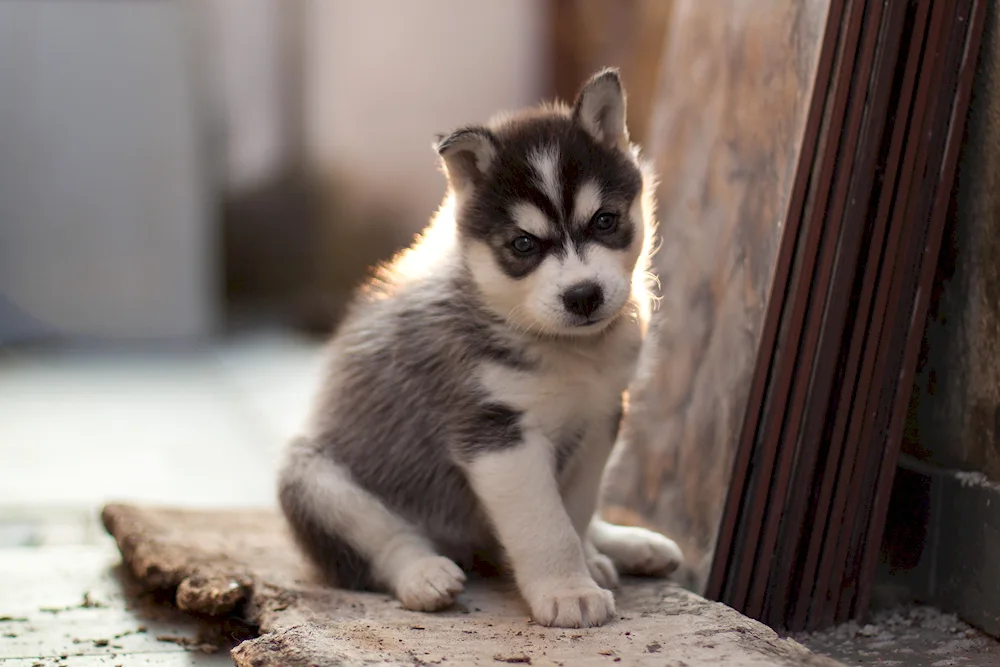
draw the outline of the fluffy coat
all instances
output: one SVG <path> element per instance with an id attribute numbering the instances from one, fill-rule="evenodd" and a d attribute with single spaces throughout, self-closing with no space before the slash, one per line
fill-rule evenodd
<path id="1" fill-rule="evenodd" d="M 477 558 L 509 566 L 536 622 L 572 628 L 604 624 L 613 614 L 618 572 L 665 575 L 677 567 L 682 556 L 672 540 L 647 530 L 610 525 L 595 516 L 602 475 L 617 436 L 625 392 L 634 373 L 648 317 L 647 269 L 653 226 L 652 179 L 628 140 L 625 124 L 625 95 L 616 70 L 603 70 L 586 83 L 573 106 L 550 105 L 457 130 L 436 143 L 450 186 L 444 203 L 425 233 L 362 290 L 330 343 L 325 380 L 306 431 L 288 449 L 279 480 L 279 502 L 298 541 L 308 555 L 342 587 L 390 590 L 407 608 L 430 611 L 450 605 Z"/>

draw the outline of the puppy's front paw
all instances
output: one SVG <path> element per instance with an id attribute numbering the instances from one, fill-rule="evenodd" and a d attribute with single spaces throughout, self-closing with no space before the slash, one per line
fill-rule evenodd
<path id="1" fill-rule="evenodd" d="M 573 628 L 594 627 L 602 625 L 610 619 L 615 612 L 614 598 L 611 592 L 600 587 L 591 580 L 581 580 L 536 586 L 529 600 L 533 619 L 540 625 Z"/>
<path id="2" fill-rule="evenodd" d="M 619 577 L 617 569 L 611 559 L 592 548 L 588 549 L 586 558 L 589 571 L 595 581 L 601 588 L 608 589 L 614 589 L 618 587 L 619 583 Z"/>
<path id="3" fill-rule="evenodd" d="M 442 556 L 432 556 L 419 559 L 405 568 L 398 576 L 395 593 L 404 608 L 417 611 L 435 611 L 446 607 L 452 603 L 455 595 L 462 591 L 466 577 L 463 571 L 451 560 Z"/>
<path id="4" fill-rule="evenodd" d="M 611 558 L 621 572 L 636 575 L 666 576 L 676 570 L 683 561 L 683 555 L 675 542 L 659 533 L 639 527 L 614 526 L 614 531 L 606 543 L 599 545 L 600 550 Z"/>

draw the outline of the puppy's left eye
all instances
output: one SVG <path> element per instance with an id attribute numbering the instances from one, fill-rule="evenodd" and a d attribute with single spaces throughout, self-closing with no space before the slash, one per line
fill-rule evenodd
<path id="1" fill-rule="evenodd" d="M 510 244 L 517 254 L 526 255 L 533 253 L 537 248 L 537 243 L 533 238 L 527 235 L 523 235 L 515 238 Z"/>
<path id="2" fill-rule="evenodd" d="M 614 213 L 603 211 L 595 215 L 592 221 L 592 225 L 595 230 L 600 233 L 605 234 L 614 232 L 618 226 L 618 215 Z"/>

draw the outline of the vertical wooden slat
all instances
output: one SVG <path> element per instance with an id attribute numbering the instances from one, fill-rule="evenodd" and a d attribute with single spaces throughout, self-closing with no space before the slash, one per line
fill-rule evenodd
<path id="1" fill-rule="evenodd" d="M 854 322 L 832 424 L 824 473 L 816 504 L 817 512 L 813 522 L 813 530 L 807 546 L 790 624 L 793 629 L 806 628 L 814 598 L 820 589 L 820 565 L 829 526 L 839 526 L 841 512 L 836 501 L 840 493 L 837 471 L 842 462 L 851 466 L 858 440 L 845 441 L 844 435 L 849 423 L 866 335 L 870 308 L 883 243 L 887 234 L 888 220 L 907 134 L 910 101 L 916 82 L 919 59 L 923 43 L 930 3 L 918 3 L 902 82 L 884 174 L 866 261 L 861 289 L 856 301 Z"/>
<path id="2" fill-rule="evenodd" d="M 709 5 L 676 0 L 647 151 L 659 168 L 663 250 L 655 261 L 664 286 L 661 312 L 656 318 L 624 431 L 625 446 L 609 478 L 609 512 L 674 533 L 694 559 L 692 584 L 705 583 L 706 593 L 777 627 L 814 627 L 865 613 L 899 442 L 918 342 L 914 321 L 926 315 L 925 282 L 940 245 L 943 192 L 954 179 L 956 117 L 964 113 L 969 64 L 961 65 L 961 54 L 979 47 L 968 26 L 981 18 L 980 0 L 960 0 L 959 5 L 901 0 L 835 0 L 808 10 L 772 0 L 769 13 L 738 0 Z M 813 60 L 806 76 L 811 87 L 768 107 L 769 95 L 745 89 L 752 80 L 762 87 L 780 49 L 804 45 L 775 46 L 764 40 L 784 20 L 786 33 L 798 31 L 805 14 L 811 16 Z M 764 109 L 797 117 L 796 142 L 766 141 Z M 738 298 L 733 291 L 734 253 L 745 261 L 747 288 Z M 778 233 L 762 224 L 767 212 L 781 214 Z M 766 203 L 747 209 L 749 191 L 760 193 Z M 763 296 L 752 311 L 745 308 L 764 285 Z M 783 167 L 778 180 L 766 171 L 775 164 Z M 747 334 L 739 341 L 731 332 L 742 324 Z"/>
<path id="3" fill-rule="evenodd" d="M 752 489 L 757 490 L 745 501 L 736 542 L 738 552 L 734 554 L 737 566 L 726 601 L 735 607 L 756 614 L 755 605 L 748 605 L 749 588 L 759 550 L 758 545 L 765 514 L 770 508 L 767 497 L 780 443 L 782 428 L 797 369 L 803 322 L 809 302 L 809 289 L 826 223 L 825 212 L 838 159 L 846 108 L 849 100 L 852 78 L 866 5 L 863 0 L 848 0 L 845 9 L 847 20 L 844 38 L 839 45 L 841 50 L 832 83 L 831 103 L 827 110 L 822 133 L 824 144 L 813 170 L 803 220 L 803 230 L 797 249 L 785 310 L 782 314 L 781 332 L 779 342 L 780 352 L 773 361 L 767 400 L 767 416 L 757 437 Z"/>
<path id="4" fill-rule="evenodd" d="M 820 599 L 824 606 L 816 621 L 820 626 L 830 625 L 840 618 L 837 612 L 843 586 L 844 573 L 855 543 L 854 534 L 859 506 L 866 507 L 862 492 L 867 487 L 866 480 L 872 469 L 872 458 L 878 451 L 876 439 L 880 421 L 884 418 L 884 410 L 879 403 L 885 382 L 886 365 L 892 352 L 886 344 L 893 325 L 893 287 L 912 231 L 906 221 L 913 202 L 914 184 L 918 183 L 926 160 L 926 149 L 919 139 L 924 136 L 928 118 L 928 108 L 937 85 L 941 64 L 940 51 L 948 39 L 953 18 L 951 8 L 944 3 L 935 3 L 931 9 L 930 24 L 910 126 L 902 176 L 896 191 L 889 236 L 879 272 L 871 324 L 860 376 L 865 387 L 863 409 L 854 413 L 848 439 L 857 439 L 858 449 L 850 477 L 840 476 L 843 507 L 840 525 L 828 537 L 825 553 L 827 568 L 825 594 Z"/>
<path id="5" fill-rule="evenodd" d="M 874 65 L 866 96 L 854 169 L 849 177 L 849 186 L 841 211 L 833 212 L 833 217 L 843 213 L 842 235 L 839 239 L 818 341 L 815 366 L 810 378 L 802 425 L 795 444 L 797 453 L 779 537 L 777 553 L 770 575 L 772 585 L 764 613 L 770 624 L 787 624 L 793 606 L 789 596 L 799 573 L 800 555 L 810 534 L 813 518 L 822 512 L 813 501 L 817 496 L 815 485 L 823 471 L 817 469 L 823 453 L 824 428 L 832 411 L 830 400 L 835 388 L 837 364 L 849 325 L 846 316 L 850 309 L 851 291 L 842 287 L 853 283 L 859 267 L 870 198 L 877 176 L 877 163 L 889 112 L 891 85 L 901 53 L 907 3 L 901 0 L 887 3 L 879 30 Z"/>
<path id="6" fill-rule="evenodd" d="M 715 554 L 705 594 L 714 599 L 721 599 L 731 558 L 739 513 L 770 372 L 770 367 L 778 336 L 781 315 L 810 179 L 811 164 L 819 148 L 819 136 L 825 110 L 827 89 L 833 71 L 841 23 L 843 0 L 833 0 L 828 7 L 811 100 L 796 169 L 795 179 L 784 218 L 780 246 L 770 286 L 770 293 L 755 364 L 731 475 L 731 480 L 719 528 Z"/>
<path id="7" fill-rule="evenodd" d="M 912 297 L 901 314 L 906 320 L 905 351 L 896 380 L 897 390 L 894 398 L 889 428 L 875 492 L 863 554 L 856 582 L 857 596 L 850 611 L 855 615 L 865 614 L 870 601 L 874 571 L 878 554 L 908 406 L 929 300 L 929 295 L 939 252 L 966 119 L 978 54 L 985 20 L 986 0 L 975 0 L 958 6 L 958 33 L 948 70 L 949 76 L 948 98 L 955 100 L 952 106 L 942 105 L 940 110 L 947 128 L 944 136 L 936 135 L 935 140 L 944 138 L 941 161 L 936 161 L 930 180 L 933 185 L 934 199 L 922 241 L 916 249 L 919 267 Z"/>

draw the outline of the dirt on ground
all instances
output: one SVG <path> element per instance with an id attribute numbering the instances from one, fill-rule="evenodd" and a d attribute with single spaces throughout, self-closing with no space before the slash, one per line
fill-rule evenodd
<path id="1" fill-rule="evenodd" d="M 861 625 L 852 621 L 821 632 L 793 634 L 793 638 L 818 653 L 832 657 L 850 666 L 870 665 L 914 667 L 1000 667 L 1000 642 L 963 622 L 955 614 L 947 614 L 931 607 L 915 606 L 877 612 L 872 617 L 870 623 Z"/>

